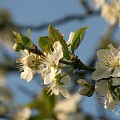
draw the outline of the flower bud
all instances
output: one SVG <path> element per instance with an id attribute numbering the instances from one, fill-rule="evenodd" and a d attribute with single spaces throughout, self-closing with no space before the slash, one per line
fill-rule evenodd
<path id="1" fill-rule="evenodd" d="M 19 43 L 15 43 L 13 47 L 13 50 L 16 51 L 24 50 L 24 47 Z"/>
<path id="2" fill-rule="evenodd" d="M 84 84 L 88 84 L 88 82 L 87 81 L 83 79 L 80 79 L 76 81 L 82 86 L 84 86 Z"/>

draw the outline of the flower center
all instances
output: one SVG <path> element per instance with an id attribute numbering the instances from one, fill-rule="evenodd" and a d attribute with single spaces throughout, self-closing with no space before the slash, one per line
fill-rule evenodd
<path id="1" fill-rule="evenodd" d="M 32 54 L 31 56 L 27 56 L 22 59 L 22 62 L 25 66 L 32 67 L 35 65 L 35 58 Z"/>

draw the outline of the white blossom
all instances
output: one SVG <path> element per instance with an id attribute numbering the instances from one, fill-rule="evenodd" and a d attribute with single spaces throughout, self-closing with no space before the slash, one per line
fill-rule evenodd
<path id="1" fill-rule="evenodd" d="M 65 98 L 70 99 L 71 97 L 67 89 L 66 90 L 66 86 L 70 83 L 71 79 L 69 76 L 70 75 L 68 75 L 64 76 L 59 82 L 58 79 L 60 78 L 56 79 L 58 78 L 54 78 L 52 82 L 48 85 L 46 87 L 47 92 L 48 90 L 48 94 L 50 91 L 50 95 L 55 94 L 55 95 L 59 95 L 61 93 Z"/>
<path id="2" fill-rule="evenodd" d="M 64 99 L 57 102 L 55 106 L 54 111 L 56 114 L 57 119 L 60 120 L 78 120 L 79 119 L 84 120 L 85 119 L 85 115 L 81 112 L 77 112 L 77 111 L 79 107 L 79 103 L 81 102 L 82 98 L 83 97 L 78 94 L 73 94 L 72 96 L 71 94 L 71 99 L 68 100 Z"/>
<path id="3" fill-rule="evenodd" d="M 13 116 L 13 120 L 29 120 L 29 119 L 31 115 L 31 111 L 29 107 L 18 107 L 14 113 Z"/>
<path id="4" fill-rule="evenodd" d="M 101 14 L 105 19 L 107 21 L 112 25 L 116 24 L 117 22 L 120 26 L 120 1 L 118 0 L 113 0 L 115 1 L 111 0 L 110 5 L 109 3 L 105 3 L 102 8 Z"/>
<path id="5" fill-rule="evenodd" d="M 22 71 L 21 74 L 21 79 L 25 79 L 27 82 L 31 81 L 32 77 L 33 78 L 35 71 L 34 66 L 35 68 L 35 62 L 36 58 L 35 60 L 35 54 L 31 53 L 30 53 L 26 50 L 21 50 L 21 54 L 22 54 L 20 59 L 19 59 L 16 61 L 19 65 L 18 66 L 21 71 Z"/>
<path id="6" fill-rule="evenodd" d="M 110 0 L 109 2 L 106 0 L 93 0 L 94 3 L 96 8 L 102 7 L 101 8 L 101 16 L 108 22 L 112 25 L 117 24 L 119 24 L 120 27 L 120 0 Z"/>
<path id="7" fill-rule="evenodd" d="M 98 93 L 103 95 L 102 98 L 98 98 L 101 99 L 103 103 L 105 108 L 107 108 L 112 111 L 115 110 L 119 102 L 119 101 L 116 97 L 115 99 L 111 92 L 108 84 L 107 80 L 101 80 L 95 84 L 95 91 Z M 104 95 L 104 99 L 103 97 Z"/>
<path id="8" fill-rule="evenodd" d="M 62 57 L 63 58 L 62 44 L 61 46 L 60 42 L 55 42 L 53 46 L 54 51 L 52 51 L 48 53 L 44 53 L 45 55 L 41 61 L 41 62 L 44 67 L 45 68 L 41 71 L 40 71 L 42 76 L 44 80 L 44 84 L 48 84 L 52 82 L 55 77 L 58 67 L 59 61 Z"/>
<path id="9" fill-rule="evenodd" d="M 99 60 L 96 64 L 96 69 L 93 73 L 92 75 L 92 79 L 97 80 L 104 78 L 108 78 L 112 76 L 113 77 L 120 77 L 120 48 L 116 49 L 116 47 L 115 49 L 111 43 L 109 46 L 108 44 L 109 49 L 105 49 L 99 50 L 97 52 L 97 56 Z"/>
<path id="10" fill-rule="evenodd" d="M 71 99 L 67 100 L 68 99 L 64 99 L 57 102 L 59 103 L 56 103 L 56 105 L 54 109 L 55 112 L 61 112 L 61 111 L 65 113 L 76 112 L 77 110 L 78 105 L 82 99 L 82 96 L 76 93 L 76 94 L 71 95 Z"/>

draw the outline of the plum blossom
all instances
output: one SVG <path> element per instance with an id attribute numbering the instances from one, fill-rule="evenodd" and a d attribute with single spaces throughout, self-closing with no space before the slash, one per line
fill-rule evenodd
<path id="1" fill-rule="evenodd" d="M 100 8 L 101 6 L 101 16 L 108 22 L 112 25 L 118 24 L 120 27 L 120 0 L 109 0 L 109 2 L 106 0 L 93 0 L 94 3 L 96 8 Z"/>
<path id="2" fill-rule="evenodd" d="M 102 104 L 103 103 L 105 108 L 107 108 L 112 111 L 115 110 L 116 110 L 117 106 L 119 103 L 119 99 L 116 97 L 114 95 L 111 91 L 107 80 L 101 80 L 98 82 L 96 82 L 95 86 L 95 90 L 98 95 L 98 93 L 103 95 L 102 96 L 102 97 L 98 99 L 102 100 Z"/>
<path id="3" fill-rule="evenodd" d="M 118 0 L 111 0 L 110 5 L 109 3 L 105 3 L 102 8 L 101 15 L 103 16 L 106 21 L 107 21 L 112 25 L 116 24 L 117 22 L 120 26 L 120 1 Z"/>
<path id="4" fill-rule="evenodd" d="M 60 77 L 63 75 L 60 75 L 61 71 L 60 70 L 57 74 L 56 72 L 56 77 L 53 79 L 51 83 L 47 85 L 45 89 L 46 89 L 49 94 L 50 92 L 50 95 L 55 94 L 55 95 L 59 95 L 61 93 L 65 98 L 70 99 L 71 97 L 67 89 L 66 90 L 66 86 L 70 83 L 71 79 L 69 76 L 70 75 L 67 75 L 62 78 Z M 58 74 L 58 78 L 57 76 Z"/>
<path id="5" fill-rule="evenodd" d="M 35 69 L 34 68 L 36 64 L 35 63 L 36 59 L 36 55 L 32 53 L 30 53 L 26 50 L 21 50 L 21 54 L 22 54 L 20 59 L 16 59 L 18 60 L 16 61 L 18 64 L 19 69 L 22 71 L 21 74 L 21 79 L 25 79 L 27 82 L 31 81 L 31 80 L 33 77 L 35 73 Z"/>
<path id="6" fill-rule="evenodd" d="M 57 119 L 60 120 L 78 120 L 79 119 L 84 120 L 85 118 L 85 114 L 84 114 L 81 112 L 76 111 L 78 110 L 79 103 L 81 102 L 82 98 L 83 97 L 78 94 L 73 94 L 72 96 L 71 94 L 71 99 L 69 100 L 64 99 L 57 102 L 55 106 L 54 111 L 56 114 Z"/>
<path id="7" fill-rule="evenodd" d="M 115 47 L 111 44 L 107 46 L 109 47 L 109 49 L 105 49 L 99 50 L 97 52 L 97 56 L 99 60 L 96 64 L 96 69 L 93 73 L 92 75 L 92 79 L 97 80 L 104 78 L 108 78 L 112 76 L 113 77 L 120 77 L 120 46 L 118 49 L 114 48 Z"/>
<path id="8" fill-rule="evenodd" d="M 52 82 L 55 77 L 56 73 L 58 69 L 59 60 L 62 58 L 63 58 L 62 44 L 61 46 L 60 42 L 55 42 L 53 46 L 54 51 L 52 51 L 48 53 L 44 53 L 45 57 L 44 56 L 41 60 L 42 66 L 44 66 L 43 70 L 41 71 L 40 71 L 42 76 L 44 80 L 44 84 L 48 84 Z"/>
<path id="9" fill-rule="evenodd" d="M 31 115 L 31 109 L 28 107 L 18 107 L 14 113 L 13 114 L 13 118 L 12 116 L 13 120 L 29 120 Z"/>

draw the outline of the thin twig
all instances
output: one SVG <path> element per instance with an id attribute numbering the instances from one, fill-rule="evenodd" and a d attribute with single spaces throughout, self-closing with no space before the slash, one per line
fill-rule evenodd
<path id="1" fill-rule="evenodd" d="M 27 30 L 28 28 L 34 31 L 41 31 L 47 28 L 49 28 L 47 27 L 51 24 L 55 26 L 56 26 L 67 23 L 68 22 L 75 21 L 73 20 L 81 21 L 79 20 L 84 20 L 89 17 L 97 15 L 101 14 L 100 13 L 99 11 L 95 12 L 97 11 L 92 11 L 91 13 L 81 14 L 83 15 L 78 14 L 70 15 L 60 18 L 57 20 L 51 22 L 45 23 L 40 24 L 36 26 L 28 25 L 22 25 L 18 24 L 20 25 L 16 24 L 15 25 L 15 26 L 22 30 Z"/>

